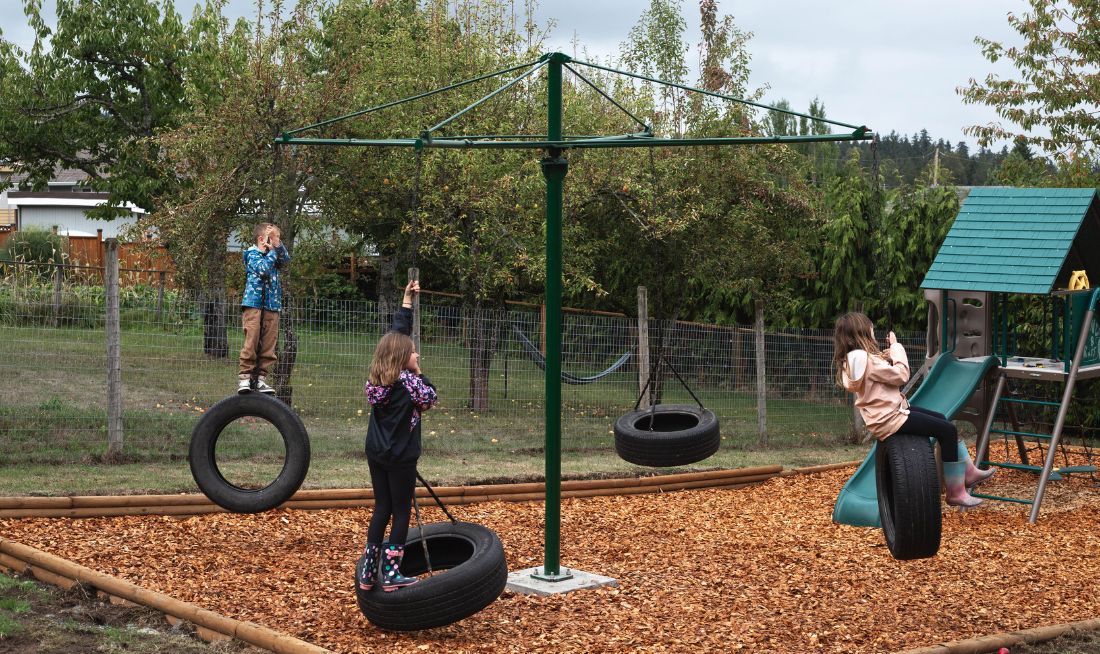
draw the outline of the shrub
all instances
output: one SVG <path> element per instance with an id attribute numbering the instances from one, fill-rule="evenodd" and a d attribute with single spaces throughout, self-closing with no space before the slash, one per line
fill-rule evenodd
<path id="1" fill-rule="evenodd" d="M 0 260 L 11 262 L 37 263 L 41 264 L 64 263 L 67 258 L 67 238 L 41 228 L 31 228 L 15 232 L 9 237 L 3 251 L 0 255 Z M 48 278 L 54 270 L 47 266 L 36 266 L 35 273 L 44 278 Z"/>

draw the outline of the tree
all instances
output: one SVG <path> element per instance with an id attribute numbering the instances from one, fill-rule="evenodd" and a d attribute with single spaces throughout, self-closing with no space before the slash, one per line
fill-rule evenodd
<path id="1" fill-rule="evenodd" d="M 393 275 L 399 261 L 421 261 L 433 276 L 432 286 L 444 281 L 459 291 L 468 323 L 469 396 L 472 409 L 485 410 L 489 403 L 489 372 L 501 322 L 489 314 L 504 307 L 504 297 L 532 284 L 543 274 L 542 258 L 531 253 L 541 251 L 542 177 L 533 153 L 516 151 L 472 152 L 430 150 L 418 157 L 409 150 L 345 150 L 318 154 L 327 166 L 314 195 L 334 221 L 376 247 L 384 259 L 379 298 L 394 294 Z M 448 2 L 436 0 L 418 8 L 416 3 L 344 2 L 330 15 L 329 28 L 347 31 L 348 42 L 332 36 L 330 48 L 341 53 L 340 61 L 359 67 L 355 91 L 358 107 L 376 105 L 537 59 L 538 42 L 524 42 L 515 30 L 511 2 L 495 1 L 465 4 L 452 16 Z M 327 135 L 383 137 L 414 135 L 443 117 L 455 114 L 503 83 L 506 77 L 486 81 L 332 126 Z M 444 129 L 450 134 L 537 133 L 544 130 L 544 83 L 534 82 L 484 104 Z M 340 25 L 357 25 L 380 38 L 374 42 L 355 37 L 359 33 Z"/>
<path id="2" fill-rule="evenodd" d="M 1100 17 L 1092 0 L 1029 0 L 1030 10 L 1020 15 L 1008 13 L 1008 23 L 1024 40 L 1023 45 L 1008 45 L 979 36 L 974 39 L 991 64 L 1006 58 L 1019 72 L 1019 79 L 1002 79 L 990 73 L 981 82 L 973 78 L 957 91 L 966 103 L 988 105 L 1012 125 L 992 124 L 970 126 L 963 131 L 977 138 L 982 147 L 998 141 L 1021 139 L 1023 144 L 1034 144 L 1060 161 L 1068 150 L 1075 148 L 1092 150 L 1100 136 L 1100 113 L 1096 112 L 1095 70 L 1100 63 Z"/>
<path id="3" fill-rule="evenodd" d="M 0 43 L 0 156 L 12 161 L 28 175 L 28 185 L 43 187 L 57 166 L 84 170 L 91 178 L 91 188 L 111 194 L 107 203 L 89 212 L 103 220 L 131 214 L 127 202 L 154 211 L 169 180 L 160 166 L 156 142 L 150 138 L 159 130 L 176 126 L 187 108 L 184 86 L 195 23 L 185 26 L 169 0 L 57 0 L 57 25 L 51 30 L 42 15 L 41 0 L 25 0 L 24 12 L 36 38 L 29 54 L 3 39 Z M 200 22 L 213 10 L 209 3 L 196 20 Z"/>
<path id="4" fill-rule="evenodd" d="M 156 140 L 173 175 L 175 190 L 162 210 L 146 219 L 172 252 L 188 285 L 201 290 L 204 305 L 213 308 L 214 335 L 206 338 L 220 344 L 224 318 L 226 274 L 226 243 L 232 232 L 242 234 L 242 242 L 250 242 L 250 226 L 259 221 L 273 222 L 281 227 L 283 243 L 293 252 L 296 233 L 303 223 L 308 194 L 313 183 L 313 153 L 276 147 L 273 139 L 285 129 L 317 121 L 342 107 L 340 99 L 346 96 L 341 78 L 324 74 L 326 63 L 313 57 L 319 37 L 318 16 L 324 3 L 302 0 L 287 12 L 279 3 L 259 14 L 253 26 L 242 21 L 231 27 L 221 19 L 204 37 L 212 55 L 204 59 L 188 83 L 188 98 L 193 108 L 179 127 L 159 134 Z M 292 265 L 285 282 L 285 307 L 279 356 L 273 379 L 277 394 L 289 403 L 292 397 L 291 377 L 298 350 L 294 319 L 294 270 Z"/>
<path id="5" fill-rule="evenodd" d="M 765 124 L 765 129 L 767 134 L 777 136 L 794 135 L 798 133 L 798 117 L 784 112 L 791 111 L 790 103 L 785 99 L 781 99 L 772 106 L 782 111 L 769 111 L 767 115 L 767 120 Z"/>

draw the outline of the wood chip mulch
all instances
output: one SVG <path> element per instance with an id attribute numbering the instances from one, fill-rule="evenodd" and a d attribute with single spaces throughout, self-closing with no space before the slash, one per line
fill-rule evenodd
<path id="1" fill-rule="evenodd" d="M 885 652 L 996 633 L 1100 616 L 1100 490 L 1086 478 L 1051 483 L 1038 525 L 1028 525 L 1026 506 L 997 503 L 964 514 L 945 508 L 942 549 L 934 559 L 905 562 L 892 560 L 878 530 L 833 525 L 829 519 L 835 497 L 851 470 L 778 478 L 751 488 L 567 500 L 563 502 L 562 562 L 567 566 L 618 578 L 620 587 L 538 598 L 508 593 L 481 613 L 449 627 L 406 635 L 374 629 L 357 611 L 351 581 L 370 510 L 276 511 L 258 515 L 215 514 L 190 518 L 138 517 L 88 519 L 26 519 L 0 521 L 3 536 L 234 618 L 253 621 L 341 653 L 504 652 Z M 458 518 L 487 525 L 501 535 L 511 571 L 542 564 L 542 503 L 490 503 L 455 507 Z M 1034 476 L 1002 471 L 987 490 L 999 493 L 1033 493 Z M 427 521 L 444 520 L 441 511 L 428 509 Z"/>

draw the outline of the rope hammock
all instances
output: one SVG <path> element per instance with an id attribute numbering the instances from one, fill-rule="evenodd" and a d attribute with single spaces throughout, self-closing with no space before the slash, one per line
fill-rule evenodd
<path id="1" fill-rule="evenodd" d="M 632 356 L 632 351 L 627 351 L 607 369 L 594 375 L 584 377 L 573 375 L 563 370 L 560 375 L 563 382 L 573 385 L 583 385 L 597 381 L 613 373 L 623 366 Z M 527 355 L 541 370 L 545 371 L 545 358 L 535 344 L 530 341 L 518 326 L 513 325 L 513 330 Z"/>

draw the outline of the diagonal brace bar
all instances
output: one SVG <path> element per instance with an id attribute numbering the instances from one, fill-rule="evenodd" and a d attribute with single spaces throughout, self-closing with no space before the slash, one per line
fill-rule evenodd
<path id="1" fill-rule="evenodd" d="M 563 65 L 578 78 L 598 93 L 642 127 L 644 132 L 651 132 L 650 126 L 624 107 L 612 97 L 575 69 L 567 64 Z"/>
<path id="2" fill-rule="evenodd" d="M 541 64 L 541 61 L 535 61 L 500 70 L 416 95 L 360 110 L 303 127 L 283 132 L 284 143 L 288 137 L 312 129 L 326 126 L 352 118 L 431 96 L 515 71 Z"/>
<path id="3" fill-rule="evenodd" d="M 430 134 L 436 131 L 467 113 L 523 80 L 531 76 L 545 66 L 547 62 L 539 62 L 535 67 L 522 74 L 458 112 L 438 123 L 424 132 L 422 138 L 430 139 Z"/>
<path id="4" fill-rule="evenodd" d="M 747 100 L 673 82 L 658 79 L 634 73 L 574 59 L 572 62 L 578 64 L 667 86 L 673 87 L 692 92 L 700 93 L 714 97 L 771 111 L 782 113 L 855 130 L 867 130 L 866 126 L 859 126 L 840 122 L 829 119 L 778 108 Z"/>

